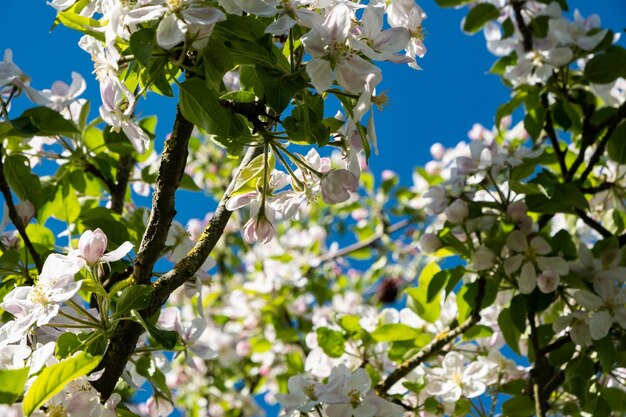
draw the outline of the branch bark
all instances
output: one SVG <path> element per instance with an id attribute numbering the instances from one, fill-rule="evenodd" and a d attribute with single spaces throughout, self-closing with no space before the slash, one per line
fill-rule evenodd
<path id="1" fill-rule="evenodd" d="M 188 145 L 194 125 L 184 117 L 178 108 L 172 134 L 165 142 L 156 182 L 155 191 L 153 195 L 152 212 L 133 267 L 133 280 L 135 284 L 149 284 L 151 278 L 154 265 L 163 250 L 169 229 L 175 213 L 175 193 L 182 177 L 188 154 Z M 112 393 L 119 378 L 123 372 L 127 362 L 134 350 L 139 337 L 143 332 L 141 325 L 130 320 L 126 320 L 119 323 L 112 336 L 107 350 L 97 369 L 104 369 L 103 375 L 92 384 L 101 394 L 103 400 L 107 399 Z"/>
<path id="2" fill-rule="evenodd" d="M 155 314 L 165 302 L 171 293 L 195 274 L 209 255 L 221 236 L 232 212 L 226 209 L 226 204 L 234 188 L 238 173 L 232 179 L 215 212 L 194 248 L 178 263 L 168 272 L 152 285 L 154 289 L 149 306 L 140 312 L 142 317 L 147 318 Z M 109 347 L 98 369 L 106 369 L 100 378 L 92 384 L 100 392 L 103 402 L 111 395 L 119 378 L 122 374 L 130 357 L 133 353 L 139 337 L 144 331 L 141 325 L 133 321 L 126 320 L 119 323 L 117 328 L 110 341 Z M 239 171 L 262 152 L 260 148 L 250 148 L 242 160 Z"/>
<path id="3" fill-rule="evenodd" d="M 9 185 L 4 174 L 4 164 L 2 154 L 2 147 L 0 143 L 0 190 L 5 200 L 8 210 L 9 217 L 24 242 L 24 243 L 34 262 L 39 273 L 42 271 L 42 262 L 38 253 L 35 249 L 26 232 L 25 227 L 16 209 Z M 32 279 L 27 279 L 27 284 L 32 285 L 33 283 Z"/>
<path id="4" fill-rule="evenodd" d="M 111 195 L 111 209 L 118 214 L 122 214 L 128 185 L 132 169 L 135 162 L 132 154 L 122 154 L 119 159 L 117 165 L 116 182 L 113 187 L 109 190 Z"/>
<path id="5" fill-rule="evenodd" d="M 482 302 L 485 296 L 486 278 L 481 276 L 478 280 L 478 286 L 475 301 L 475 306 L 470 317 L 466 319 L 463 323 L 452 328 L 448 331 L 440 334 L 428 344 L 413 358 L 407 361 L 394 370 L 394 371 L 376 386 L 376 390 L 379 395 L 385 396 L 389 389 L 413 370 L 432 356 L 438 353 L 447 345 L 460 335 L 468 330 L 480 321 L 480 314 Z"/>

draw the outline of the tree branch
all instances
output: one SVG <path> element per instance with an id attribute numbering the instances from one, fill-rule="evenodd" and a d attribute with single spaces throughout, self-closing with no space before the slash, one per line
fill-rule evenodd
<path id="1" fill-rule="evenodd" d="M 182 178 L 188 155 L 188 145 L 194 125 L 184 118 L 178 107 L 172 133 L 165 142 L 155 186 L 155 190 L 153 194 L 151 214 L 134 263 L 133 280 L 138 284 L 149 284 L 152 274 L 152 270 L 164 247 L 172 220 L 176 214 L 175 207 L 175 193 Z"/>
<path id="2" fill-rule="evenodd" d="M 601 157 L 604 153 L 609 140 L 622 119 L 626 118 L 626 103 L 623 103 L 619 108 L 608 127 L 608 128 L 590 159 L 587 166 L 581 175 L 580 180 L 581 185 L 585 181 L 592 171 L 595 166 L 599 161 Z"/>
<path id="3" fill-rule="evenodd" d="M 140 312 L 142 317 L 147 318 L 155 314 L 173 291 L 180 286 L 195 274 L 207 258 L 221 236 L 232 212 L 226 209 L 226 204 L 234 188 L 239 172 L 245 166 L 261 152 L 260 148 L 250 148 L 242 160 L 239 171 L 232 179 L 213 216 L 196 244 L 188 254 L 167 273 L 154 283 L 151 301 L 148 307 Z M 144 330 L 141 325 L 133 321 L 126 320 L 119 323 L 110 341 L 109 347 L 98 369 L 106 369 L 99 379 L 92 384 L 101 394 L 102 400 L 106 400 L 112 393 L 119 378 L 122 374 L 130 357 L 134 351 L 139 337 Z M 172 148 L 166 146 L 164 151 Z M 160 173 L 163 168 L 163 163 L 160 168 Z"/>
<path id="4" fill-rule="evenodd" d="M 470 317 L 465 320 L 462 324 L 452 327 L 449 331 L 441 333 L 421 350 L 414 358 L 407 361 L 401 365 L 376 386 L 376 390 L 379 395 L 385 396 L 387 391 L 401 379 L 407 375 L 418 366 L 434 355 L 441 351 L 446 345 L 478 323 L 481 317 L 480 314 L 482 302 L 485 295 L 486 278 L 482 276 L 478 280 L 478 286 L 475 301 L 475 306 Z"/>
<path id="5" fill-rule="evenodd" d="M 199 269 L 206 260 L 222 235 L 232 213 L 226 208 L 226 204 L 230 198 L 241 170 L 262 152 L 262 147 L 253 147 L 248 149 L 242 160 L 238 171 L 234 176 L 219 203 L 214 215 L 209 221 L 198 241 L 185 257 L 179 262 L 172 269 L 153 284 L 154 290 L 151 302 L 148 308 L 145 310 L 148 315 L 153 314 L 159 309 L 173 291 L 179 287 L 192 277 Z"/>
<path id="6" fill-rule="evenodd" d="M 0 142 L 0 191 L 4 197 L 8 210 L 9 217 L 24 242 L 24 243 L 34 262 L 39 273 L 42 271 L 42 263 L 40 257 L 29 238 L 25 230 L 25 226 L 22 222 L 22 220 L 17 212 L 13 199 L 10 188 L 6 180 L 4 173 L 4 165 L 2 155 L 2 146 Z M 32 285 L 33 281 L 29 277 L 27 280 L 27 284 Z"/>
<path id="7" fill-rule="evenodd" d="M 527 52 L 533 50 L 532 32 L 531 28 L 527 25 L 523 18 L 522 13 L 523 0 L 513 0 L 511 3 L 512 8 L 513 8 L 518 28 L 519 29 L 523 39 L 523 43 L 524 51 Z"/>
<path id="8" fill-rule="evenodd" d="M 111 209 L 118 214 L 122 214 L 130 175 L 135 161 L 131 153 L 121 155 L 118 161 L 117 166 L 116 182 L 113 188 L 110 188 L 111 200 Z"/>
<path id="9" fill-rule="evenodd" d="M 175 214 L 175 193 L 182 177 L 188 154 L 188 145 L 194 125 L 185 119 L 178 108 L 172 134 L 165 142 L 157 177 L 150 218 L 133 266 L 133 280 L 135 284 L 149 284 L 152 274 L 152 270 L 156 261 L 162 252 L 172 220 Z M 106 400 L 112 393 L 119 378 L 123 372 L 129 359 L 135 348 L 139 337 L 143 332 L 142 326 L 135 322 L 126 320 L 119 323 L 112 336 L 107 350 L 97 369 L 104 369 L 103 373 L 99 379 L 92 384 L 101 394 L 102 399 Z"/>
<path id="10" fill-rule="evenodd" d="M 559 164 L 560 169 L 563 176 L 565 177 L 568 175 L 568 171 L 565 160 L 566 154 L 566 149 L 564 152 L 560 147 L 557 135 L 553 125 L 552 118 L 549 107 L 547 95 L 543 94 L 541 98 L 542 105 L 546 111 L 545 126 L 545 130 L 550 140 Z"/>

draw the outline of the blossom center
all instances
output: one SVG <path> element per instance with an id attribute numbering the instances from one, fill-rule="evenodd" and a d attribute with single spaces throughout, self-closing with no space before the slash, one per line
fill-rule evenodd
<path id="1" fill-rule="evenodd" d="M 32 289 L 28 296 L 28 298 L 32 303 L 45 305 L 52 304 L 48 294 L 47 288 L 45 288 L 41 285 L 35 285 Z"/>
<path id="2" fill-rule="evenodd" d="M 353 408 L 354 408 L 358 407 L 361 403 L 363 399 L 362 395 L 359 390 L 353 389 L 348 394 L 349 401 Z"/>
<path id="3" fill-rule="evenodd" d="M 46 413 L 47 417 L 66 417 L 68 414 L 66 410 L 60 405 L 49 405 Z"/>

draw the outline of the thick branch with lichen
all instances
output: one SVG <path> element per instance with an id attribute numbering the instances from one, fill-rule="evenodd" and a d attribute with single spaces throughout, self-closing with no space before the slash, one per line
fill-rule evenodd
<path id="1" fill-rule="evenodd" d="M 175 214 L 175 193 L 182 178 L 187 159 L 189 139 L 193 130 L 193 124 L 184 118 L 178 109 L 172 133 L 165 142 L 156 182 L 151 215 L 134 263 L 132 276 L 135 284 L 149 284 L 154 266 L 164 247 L 168 232 Z M 134 350 L 139 336 L 143 331 L 141 325 L 131 321 L 123 321 L 118 326 L 110 339 L 110 343 L 98 369 L 104 369 L 103 375 L 92 384 L 101 394 L 104 400 L 112 394 L 114 387 L 125 368 L 127 361 Z"/>
<path id="2" fill-rule="evenodd" d="M 226 204 L 234 188 L 238 176 L 235 175 L 219 203 L 214 215 L 203 232 L 199 240 L 190 252 L 166 274 L 153 284 L 154 289 L 149 306 L 140 312 L 141 316 L 145 318 L 150 317 L 156 313 L 169 297 L 171 293 L 194 275 L 205 261 L 221 236 L 232 212 L 226 209 Z M 103 400 L 111 395 L 120 376 L 121 376 L 143 330 L 142 326 L 134 321 L 127 320 L 119 323 L 99 368 L 105 370 L 100 379 L 93 383 L 94 387 L 100 392 Z M 239 171 L 260 153 L 260 148 L 250 148 L 242 160 Z"/>
<path id="3" fill-rule="evenodd" d="M 481 317 L 480 314 L 482 304 L 485 294 L 486 278 L 482 276 L 477 281 L 478 284 L 475 301 L 475 306 L 470 316 L 461 324 L 451 328 L 447 331 L 441 333 L 421 350 L 411 359 L 402 364 L 376 386 L 376 390 L 380 396 L 386 396 L 387 391 L 400 380 L 408 375 L 413 370 L 432 356 L 438 354 L 446 346 L 479 322 Z"/>

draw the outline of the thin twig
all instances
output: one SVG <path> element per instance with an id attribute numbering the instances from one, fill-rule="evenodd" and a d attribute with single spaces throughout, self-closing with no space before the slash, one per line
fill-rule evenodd
<path id="1" fill-rule="evenodd" d="M 461 324 L 451 328 L 446 332 L 442 333 L 428 344 L 413 358 L 402 364 L 376 386 L 376 390 L 380 396 L 385 396 L 390 388 L 433 355 L 437 354 L 447 345 L 459 336 L 468 330 L 480 321 L 480 314 L 482 302 L 485 295 L 486 278 L 482 276 L 477 280 L 478 284 L 475 302 L 475 306 L 470 317 Z"/>
<path id="2" fill-rule="evenodd" d="M 545 93 L 541 98 L 542 105 L 545 109 L 546 113 L 545 120 L 545 130 L 550 140 L 559 164 L 560 169 L 563 176 L 565 177 L 568 175 L 568 171 L 565 160 L 566 156 L 566 151 L 562 150 L 558 142 L 558 138 L 552 121 L 552 117 L 550 112 L 547 95 Z"/>
<path id="3" fill-rule="evenodd" d="M 4 173 L 4 165 L 2 157 L 2 146 L 0 142 L 0 191 L 4 197 L 8 210 L 9 217 L 24 242 L 25 246 L 33 259 L 39 274 L 42 270 L 42 264 L 40 256 L 39 256 L 26 232 L 25 227 L 18 213 L 14 203 L 10 188 Z M 33 280 L 28 276 L 26 281 L 27 285 L 33 285 Z"/>
<path id="4" fill-rule="evenodd" d="M 582 185 L 592 171 L 595 166 L 600 160 L 601 157 L 604 153 L 609 140 L 622 119 L 626 118 L 626 103 L 623 103 L 619 108 L 616 114 L 613 118 L 608 128 L 597 147 L 595 151 L 592 155 L 587 166 L 581 175 L 579 180 Z"/>
<path id="5" fill-rule="evenodd" d="M 369 247 L 377 242 L 385 236 L 395 232 L 411 224 L 410 219 L 403 219 L 384 229 L 384 231 L 377 233 L 365 240 L 357 242 L 337 251 L 331 252 L 319 258 L 321 262 L 327 262 L 347 255 L 353 252 Z"/>

